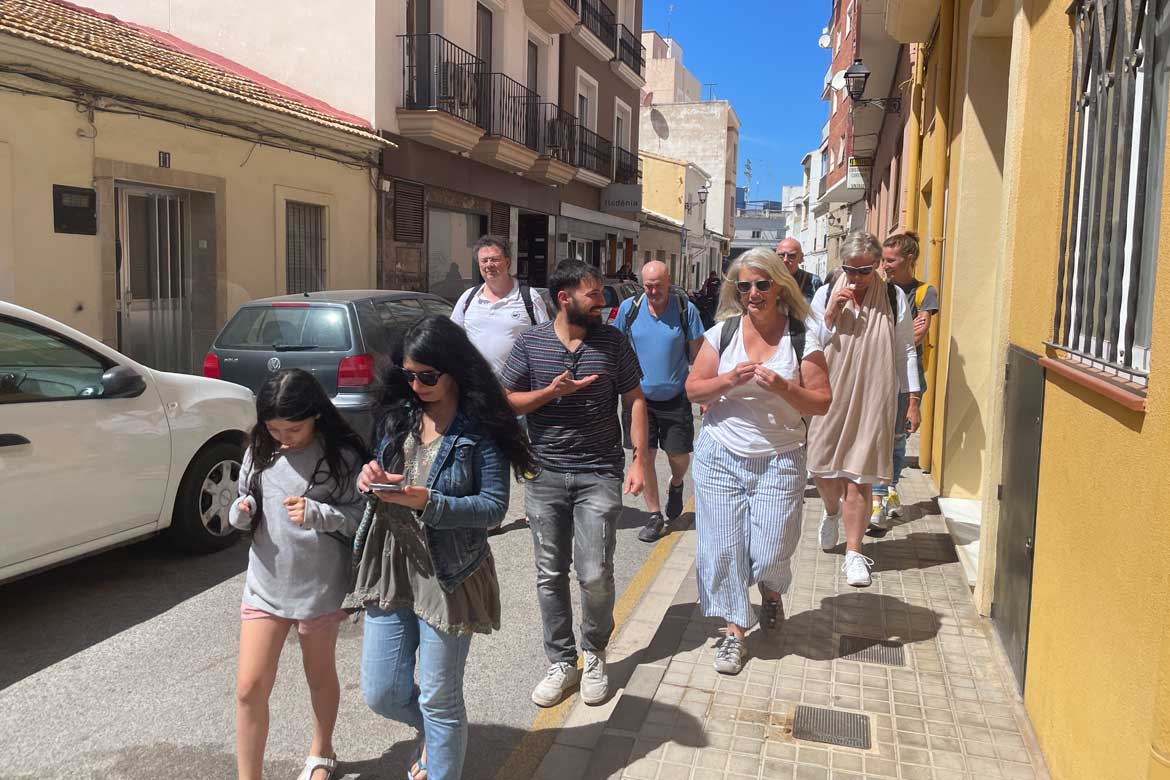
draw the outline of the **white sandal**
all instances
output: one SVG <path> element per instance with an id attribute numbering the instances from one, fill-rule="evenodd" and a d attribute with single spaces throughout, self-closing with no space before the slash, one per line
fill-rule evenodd
<path id="1" fill-rule="evenodd" d="M 327 758 L 315 756 L 309 756 L 306 760 L 305 765 L 297 780 L 312 780 L 312 775 L 315 770 L 319 768 L 324 768 L 328 771 L 325 780 L 330 780 L 337 768 L 337 762 L 336 758 Z"/>

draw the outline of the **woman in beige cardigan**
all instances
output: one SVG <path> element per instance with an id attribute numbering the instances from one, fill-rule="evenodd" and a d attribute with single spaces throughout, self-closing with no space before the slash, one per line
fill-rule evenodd
<path id="1" fill-rule="evenodd" d="M 870 585 L 872 560 L 862 554 L 862 542 L 869 518 L 872 486 L 889 483 L 892 478 L 892 452 L 895 429 L 895 402 L 899 391 L 909 393 L 912 412 L 916 415 L 920 391 L 912 318 L 905 294 L 895 286 L 888 286 L 876 272 L 883 255 L 880 244 L 872 234 L 860 231 L 849 234 L 841 247 L 842 267 L 815 295 L 812 303 L 813 315 L 823 321 L 827 333 L 825 351 L 833 400 L 826 415 L 812 418 L 808 442 L 808 472 L 814 477 L 825 507 L 820 530 L 820 546 L 827 551 L 838 544 L 838 526 L 843 514 L 846 536 L 846 554 L 842 569 L 850 586 L 863 587 Z"/>

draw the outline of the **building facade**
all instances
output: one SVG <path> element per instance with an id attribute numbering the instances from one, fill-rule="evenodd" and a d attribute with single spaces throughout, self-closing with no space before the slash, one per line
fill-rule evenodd
<path id="1" fill-rule="evenodd" d="M 708 204 L 711 178 L 709 174 L 693 163 L 643 152 L 641 156 L 644 175 L 643 190 L 643 225 L 638 247 L 637 269 L 652 259 L 667 263 L 675 284 L 690 290 L 697 290 L 712 270 L 720 271 L 721 253 L 728 237 L 710 231 L 706 223 L 706 209 Z"/>
<path id="2" fill-rule="evenodd" d="M 980 542 L 972 576 L 976 605 L 990 620 L 1016 676 L 1021 696 L 1053 778 L 1060 780 L 1164 779 L 1170 776 L 1170 586 L 1163 563 L 1170 547 L 1162 522 L 1170 475 L 1164 454 L 1170 445 L 1170 371 L 1154 354 L 1170 340 L 1170 287 L 1162 277 L 1170 251 L 1164 172 L 1170 119 L 1170 17 L 1164 3 L 905 0 L 888 4 L 875 17 L 900 44 L 902 148 L 878 155 L 903 182 L 898 187 L 869 186 L 870 224 L 880 230 L 915 229 L 924 239 L 919 276 L 939 286 L 942 310 L 933 333 L 920 459 L 936 484 L 949 523 Z"/>

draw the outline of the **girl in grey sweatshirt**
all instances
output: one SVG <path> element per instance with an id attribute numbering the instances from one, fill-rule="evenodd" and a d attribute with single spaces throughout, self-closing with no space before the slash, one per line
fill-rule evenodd
<path id="1" fill-rule="evenodd" d="M 331 738 L 341 697 L 334 658 L 338 628 L 344 614 L 339 608 L 348 589 L 351 540 L 367 502 L 356 490 L 356 476 L 367 456 L 363 441 L 343 420 L 314 376 L 295 368 L 275 374 L 257 394 L 257 422 L 240 472 L 239 495 L 231 509 L 229 521 L 235 528 L 253 533 L 241 609 L 240 659 L 237 686 L 237 763 L 240 780 L 260 780 L 268 721 L 268 700 L 275 680 L 279 656 L 289 630 L 296 625 L 312 700 L 314 736 L 300 780 L 329 780 L 337 767 Z"/>

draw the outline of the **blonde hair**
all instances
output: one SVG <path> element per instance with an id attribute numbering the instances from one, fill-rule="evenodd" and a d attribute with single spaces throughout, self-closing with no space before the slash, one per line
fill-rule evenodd
<path id="1" fill-rule="evenodd" d="M 789 315 L 804 321 L 810 314 L 810 308 L 794 278 L 776 252 L 766 247 L 756 247 L 737 258 L 729 268 L 721 287 L 716 316 L 716 320 L 721 321 L 747 313 L 735 285 L 741 272 L 749 268 L 764 274 L 776 284 L 779 292 L 778 299 Z"/>
<path id="2" fill-rule="evenodd" d="M 892 248 L 909 262 L 911 269 L 915 267 L 920 254 L 920 243 L 916 232 L 907 231 L 888 237 L 882 244 L 882 248 Z"/>
<path id="3" fill-rule="evenodd" d="M 876 236 L 866 231 L 853 231 L 847 235 L 840 249 L 840 257 L 843 263 L 856 258 L 869 257 L 876 266 L 882 260 L 882 248 Z"/>

